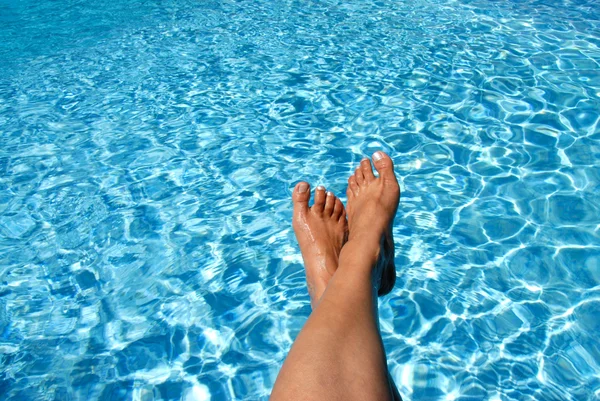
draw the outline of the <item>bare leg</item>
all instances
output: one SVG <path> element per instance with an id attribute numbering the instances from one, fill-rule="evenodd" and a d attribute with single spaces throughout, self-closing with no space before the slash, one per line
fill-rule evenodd
<path id="1" fill-rule="evenodd" d="M 360 169 L 361 175 L 357 176 L 358 172 L 349 180 L 348 201 L 348 216 L 349 238 L 339 254 L 339 264 L 326 289 L 296 340 L 279 374 L 270 399 L 275 401 L 310 400 L 394 400 L 395 389 L 388 373 L 385 355 L 378 325 L 377 296 L 380 288 L 391 285 L 384 283 L 389 275 L 388 264 L 378 262 L 385 241 L 389 239 L 391 223 L 396 212 L 400 193 L 391 160 L 388 156 L 378 152 L 374 156 L 374 163 L 379 173 L 379 178 Z"/>

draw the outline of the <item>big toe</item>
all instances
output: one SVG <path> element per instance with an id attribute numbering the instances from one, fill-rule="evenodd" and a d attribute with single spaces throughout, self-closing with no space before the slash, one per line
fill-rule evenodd
<path id="1" fill-rule="evenodd" d="M 305 213 L 308 209 L 308 204 L 310 197 L 310 185 L 305 182 L 299 182 L 296 186 L 292 195 L 292 199 L 294 206 L 294 213 Z"/>
<path id="2" fill-rule="evenodd" d="M 373 163 L 375 167 L 379 174 L 379 176 L 385 180 L 390 180 L 397 181 L 395 177 L 393 163 L 391 159 L 388 155 L 381 151 L 377 151 L 372 155 Z"/>

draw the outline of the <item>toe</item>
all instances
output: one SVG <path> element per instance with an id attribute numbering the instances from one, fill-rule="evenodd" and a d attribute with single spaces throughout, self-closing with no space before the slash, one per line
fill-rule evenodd
<path id="1" fill-rule="evenodd" d="M 349 184 L 348 191 L 346 192 L 351 192 L 353 196 L 357 196 L 358 192 L 359 189 L 358 184 L 354 175 L 352 175 L 348 180 L 348 186 Z M 347 193 L 349 196 L 350 198 L 350 194 Z"/>
<path id="2" fill-rule="evenodd" d="M 349 201 L 350 201 L 354 198 L 354 194 L 350 186 L 350 178 L 348 181 L 348 186 L 346 190 L 346 196 L 348 200 Z"/>
<path id="3" fill-rule="evenodd" d="M 310 185 L 305 182 L 300 182 L 295 187 L 292 195 L 292 199 L 294 206 L 294 214 L 301 213 L 305 213 L 308 209 L 308 204 L 310 197 Z"/>
<path id="4" fill-rule="evenodd" d="M 343 204 L 339 198 L 336 198 L 334 207 L 332 217 L 334 220 L 339 220 L 344 210 Z"/>
<path id="5" fill-rule="evenodd" d="M 315 212 L 320 215 L 323 213 L 324 208 L 326 201 L 326 192 L 324 187 L 322 186 L 318 186 L 315 191 L 314 204 L 311 209 L 314 213 Z"/>
<path id="6" fill-rule="evenodd" d="M 326 199 L 324 209 L 324 216 L 329 217 L 332 215 L 335 206 L 336 200 L 336 198 L 333 193 L 328 191 L 326 194 Z"/>
<path id="7" fill-rule="evenodd" d="M 369 182 L 373 181 L 375 178 L 372 168 L 371 164 L 368 158 L 365 158 L 361 161 L 360 166 L 361 170 L 364 176 L 366 181 Z"/>
<path id="8" fill-rule="evenodd" d="M 365 182 L 365 178 L 361 169 L 360 166 L 356 168 L 354 175 L 359 186 L 362 186 Z"/>
<path id="9" fill-rule="evenodd" d="M 395 182 L 395 177 L 393 167 L 393 163 L 391 159 L 388 155 L 381 151 L 376 151 L 372 157 L 375 167 L 379 174 L 379 176 L 385 180 L 394 180 Z"/>

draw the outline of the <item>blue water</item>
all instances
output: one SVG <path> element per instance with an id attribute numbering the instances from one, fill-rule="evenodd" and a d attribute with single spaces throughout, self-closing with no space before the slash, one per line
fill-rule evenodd
<path id="1" fill-rule="evenodd" d="M 405 400 L 597 400 L 600 396 L 600 1 L 468 0 L 230 1 L 200 0 L 96 1 L 0 0 L 0 400 L 266 400 L 281 364 L 310 311 L 302 264 L 290 225 L 292 186 L 301 179 L 326 186 L 344 199 L 346 179 L 361 158 L 380 148 L 393 155 L 404 194 L 394 229 L 398 278 L 395 290 L 380 303 L 381 328 L 392 374 Z"/>

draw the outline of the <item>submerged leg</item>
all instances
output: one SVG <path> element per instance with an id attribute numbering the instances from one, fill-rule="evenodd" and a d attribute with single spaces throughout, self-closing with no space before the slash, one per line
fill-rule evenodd
<path id="1" fill-rule="evenodd" d="M 389 268 L 382 253 L 386 252 L 384 245 L 391 235 L 389 231 L 397 208 L 400 195 L 391 160 L 388 156 L 379 152 L 374 155 L 374 163 L 379 173 L 379 178 L 362 176 L 350 182 L 348 208 L 349 239 L 340 252 L 338 267 L 313 311 L 294 343 L 277 379 L 271 397 L 273 401 L 310 400 L 394 400 L 396 391 L 388 373 L 384 349 L 378 326 L 377 297 L 380 289 L 391 290 Z"/>

